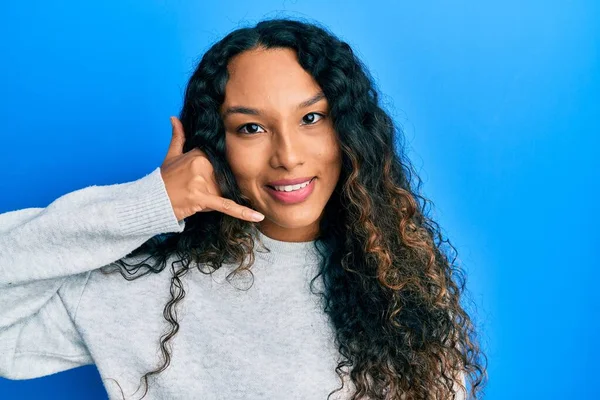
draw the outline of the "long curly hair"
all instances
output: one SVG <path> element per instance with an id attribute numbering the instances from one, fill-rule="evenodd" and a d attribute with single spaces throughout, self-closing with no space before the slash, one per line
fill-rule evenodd
<path id="1" fill-rule="evenodd" d="M 477 342 L 477 333 L 469 316 L 461 304 L 465 287 L 465 274 L 455 263 L 457 251 L 442 234 L 438 225 L 425 214 L 431 202 L 419 194 L 422 182 L 406 155 L 405 139 L 401 130 L 381 107 L 372 78 L 349 45 L 318 24 L 287 18 L 262 20 L 254 26 L 235 30 L 213 45 L 203 56 L 188 83 L 180 116 L 186 136 L 184 153 L 196 147 L 207 153 L 223 196 L 252 208 L 251 200 L 241 193 L 225 156 L 225 129 L 218 110 L 224 101 L 228 61 L 237 54 L 255 48 L 288 48 L 296 51 L 298 63 L 318 82 L 330 105 L 330 113 L 342 152 L 342 168 L 339 181 L 325 208 L 315 246 L 323 257 L 316 276 L 311 281 L 311 290 L 316 279 L 322 279 L 324 309 L 334 329 L 336 344 L 342 357 L 335 370 L 342 382 L 342 386 L 329 394 L 328 398 L 343 387 L 343 376 L 348 374 L 356 389 L 351 399 L 453 399 L 457 385 L 464 391 L 469 381 L 472 398 L 478 398 L 487 380 L 486 359 Z M 217 212 L 201 212 L 188 217 L 183 232 L 157 235 L 123 258 L 103 268 L 104 273 L 119 271 L 128 280 L 163 271 L 170 256 L 175 255 L 177 260 L 171 263 L 171 297 L 163 310 L 171 330 L 159 339 L 164 363 L 139 379 L 145 381 L 144 398 L 148 390 L 148 376 L 165 371 L 172 357 L 166 344 L 180 330 L 175 307 L 186 295 L 181 279 L 195 264 L 200 272 L 207 274 L 228 262 L 238 266 L 227 278 L 246 270 L 252 275 L 255 224 Z M 149 256 L 135 265 L 126 260 L 140 254 Z"/>

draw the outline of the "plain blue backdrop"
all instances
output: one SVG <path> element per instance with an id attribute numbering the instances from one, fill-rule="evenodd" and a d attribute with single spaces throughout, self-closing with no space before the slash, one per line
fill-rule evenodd
<path id="1" fill-rule="evenodd" d="M 599 304 L 596 297 L 598 281 L 598 204 L 600 111 L 600 3 L 596 1 L 301 1 L 201 1 L 197 0 L 27 1 L 8 1 L 0 4 L 0 212 L 29 207 L 43 207 L 65 193 L 94 184 L 113 184 L 137 179 L 161 164 L 171 139 L 169 116 L 178 114 L 185 85 L 204 50 L 231 30 L 268 17 L 289 16 L 319 21 L 352 46 L 373 74 L 387 109 L 404 130 L 411 147 L 410 156 L 424 181 L 423 193 L 434 202 L 433 216 L 458 250 L 459 261 L 467 272 L 467 286 L 476 308 L 472 310 L 489 361 L 487 399 L 600 399 L 597 373 Z M 88 366 L 25 382 L 0 379 L 0 399 L 107 399 L 95 366 Z"/>

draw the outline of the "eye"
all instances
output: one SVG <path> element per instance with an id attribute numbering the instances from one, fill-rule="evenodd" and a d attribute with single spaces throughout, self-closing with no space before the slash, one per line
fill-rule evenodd
<path id="1" fill-rule="evenodd" d="M 306 114 L 303 118 L 303 120 L 308 122 L 309 126 L 310 124 L 314 124 L 316 122 L 314 116 L 316 115 L 322 118 L 323 118 L 326 116 L 320 113 L 312 112 L 313 113 Z M 307 121 L 306 118 L 308 116 L 313 116 L 311 119 L 310 117 Z"/>
<path id="2" fill-rule="evenodd" d="M 256 132 L 256 129 L 261 127 L 258 125 L 253 123 L 249 123 L 241 126 L 238 130 L 238 132 L 239 132 L 251 135 L 254 134 L 259 133 L 261 132 Z M 250 131 L 246 130 L 246 132 L 243 131 L 244 127 L 245 129 L 247 127 L 251 127 L 251 129 Z"/>
<path id="3" fill-rule="evenodd" d="M 262 129 L 259 124 L 252 123 L 248 123 L 241 126 L 237 131 L 244 134 L 251 135 L 261 133 L 258 129 Z M 307 114 L 303 117 L 303 121 L 308 122 L 305 124 L 310 125 L 314 124 L 320 120 L 318 119 L 314 120 L 316 115 L 322 119 L 326 115 L 319 113 L 313 112 Z M 306 117 L 310 117 L 307 120 Z M 250 129 L 245 129 L 248 127 Z"/>

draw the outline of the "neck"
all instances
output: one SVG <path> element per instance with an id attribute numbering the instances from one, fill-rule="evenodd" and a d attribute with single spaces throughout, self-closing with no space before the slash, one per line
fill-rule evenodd
<path id="1" fill-rule="evenodd" d="M 285 228 L 265 219 L 258 226 L 259 231 L 264 235 L 275 240 L 285 242 L 302 242 L 313 241 L 317 238 L 319 231 L 319 226 L 318 221 L 308 226 L 296 228 Z"/>
<path id="2" fill-rule="evenodd" d="M 256 229 L 255 232 L 255 248 L 256 256 L 273 264 L 280 264 L 281 262 L 290 263 L 298 262 L 303 263 L 313 263 L 319 261 L 320 256 L 315 246 L 315 240 L 299 241 L 284 241 L 273 238 Z"/>

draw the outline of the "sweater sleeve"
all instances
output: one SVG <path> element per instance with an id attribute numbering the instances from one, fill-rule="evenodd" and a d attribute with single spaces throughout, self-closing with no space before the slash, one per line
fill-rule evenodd
<path id="1" fill-rule="evenodd" d="M 177 221 L 160 172 L 159 167 L 149 174 L 137 180 L 119 184 L 88 187 L 65 194 L 44 208 L 29 208 L 0 214 L 0 376 L 12 379 L 25 379 L 46 375 L 93 362 L 74 324 L 78 303 L 91 271 L 124 257 L 157 234 L 184 231 L 185 221 Z"/>

